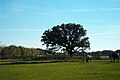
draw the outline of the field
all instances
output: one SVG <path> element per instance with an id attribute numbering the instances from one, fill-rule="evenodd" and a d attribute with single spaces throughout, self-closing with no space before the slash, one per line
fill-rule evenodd
<path id="1" fill-rule="evenodd" d="M 78 62 L 61 62 L 47 63 L 31 64 L 10 64 L 0 65 L 0 80 L 120 80 L 120 63 L 114 62 L 116 63 L 111 63 L 108 61 L 93 61 L 92 63 Z"/>

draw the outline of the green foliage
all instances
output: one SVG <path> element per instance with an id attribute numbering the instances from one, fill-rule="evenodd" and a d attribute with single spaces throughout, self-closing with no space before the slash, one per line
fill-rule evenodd
<path id="1" fill-rule="evenodd" d="M 19 64 L 9 65 L 0 65 L 0 80 L 9 80 L 7 79 L 12 80 L 119 80 L 120 78 L 120 63 L 111 63 L 107 61 L 102 61 L 104 62 L 99 61 L 95 61 L 91 63 L 77 62 L 64 62 L 54 63 L 38 64 L 21 64 L 17 65 Z"/>
<path id="2" fill-rule="evenodd" d="M 45 54 L 45 51 L 41 49 L 30 48 L 26 48 L 21 46 L 9 45 L 11 46 L 6 46 L 2 48 L 0 48 L 0 55 L 1 59 L 14 58 L 28 58 L 33 57 L 39 55 Z"/>
<path id="3" fill-rule="evenodd" d="M 87 50 L 85 49 L 90 48 L 90 44 L 88 40 L 89 38 L 84 36 L 86 36 L 86 31 L 83 27 L 83 26 L 79 24 L 75 24 L 69 23 L 70 24 L 65 24 L 54 26 L 51 30 L 49 29 L 44 32 L 42 37 L 41 41 L 44 42 L 49 50 L 53 50 L 56 51 L 61 50 L 59 49 L 66 50 L 71 55 L 76 52 L 78 52 L 82 50 Z"/>

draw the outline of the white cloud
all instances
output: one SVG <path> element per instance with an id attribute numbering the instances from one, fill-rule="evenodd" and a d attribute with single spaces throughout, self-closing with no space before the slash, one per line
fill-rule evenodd
<path id="1" fill-rule="evenodd" d="M 106 11 L 120 11 L 120 8 L 102 8 L 99 10 Z"/>
<path id="2" fill-rule="evenodd" d="M 112 5 L 120 6 L 120 4 L 118 3 L 114 4 Z"/>
<path id="3" fill-rule="evenodd" d="M 100 11 L 120 11 L 120 8 L 116 7 L 118 8 L 97 8 L 99 9 L 86 8 L 76 9 L 70 10 L 66 10 L 66 12 L 87 12 Z"/>
<path id="4" fill-rule="evenodd" d="M 94 9 L 86 9 L 82 8 L 80 9 L 76 9 L 69 11 L 72 12 L 83 12 L 94 11 Z"/>
<path id="5" fill-rule="evenodd" d="M 115 30 L 117 31 L 110 32 L 110 31 L 98 33 L 90 34 L 90 36 L 97 37 L 103 37 L 116 35 L 120 35 L 120 30 Z"/>
<path id="6" fill-rule="evenodd" d="M 36 31 L 34 32 L 41 31 L 45 31 L 45 29 L 2 29 L 4 30 L 0 30 L 1 32 L 14 31 L 31 31 L 29 32 Z"/>
<path id="7" fill-rule="evenodd" d="M 56 16 L 60 15 L 58 16 L 70 13 L 74 13 L 83 12 L 91 12 L 95 10 L 91 9 L 78 9 L 64 10 L 47 10 L 49 11 L 45 10 L 39 10 L 33 9 L 37 12 L 36 13 L 43 15 L 50 16 Z"/>
<path id="8" fill-rule="evenodd" d="M 116 7 L 118 8 L 100 8 L 96 9 L 88 8 L 89 9 L 85 8 L 77 9 L 70 10 L 66 10 L 66 12 L 88 12 L 101 11 L 120 11 L 120 8 Z"/>
<path id="9" fill-rule="evenodd" d="M 25 10 L 27 6 L 23 3 L 18 2 L 20 1 L 14 1 L 9 4 L 8 5 L 7 10 L 10 11 L 20 12 L 25 11 Z"/>
<path id="10" fill-rule="evenodd" d="M 89 19 L 85 21 L 94 22 L 111 22 L 109 23 L 114 22 L 118 22 L 119 24 L 120 21 L 108 20 L 97 20 L 93 19 Z"/>

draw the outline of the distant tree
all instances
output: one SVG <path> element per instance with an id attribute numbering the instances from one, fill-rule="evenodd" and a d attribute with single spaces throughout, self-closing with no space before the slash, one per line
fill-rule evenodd
<path id="1" fill-rule="evenodd" d="M 86 32 L 87 30 L 83 28 L 83 26 L 79 24 L 70 23 L 68 24 L 64 24 L 55 26 L 51 29 L 45 30 L 45 32 L 43 34 L 41 41 L 45 43 L 42 45 L 46 45 L 46 47 L 50 50 L 52 50 L 57 51 L 61 49 L 62 50 L 63 50 L 67 51 L 70 55 L 72 58 L 72 56 L 75 52 L 79 52 L 80 51 L 85 52 L 86 49 L 90 49 L 90 43 L 88 39 L 90 38 L 86 37 L 84 36 L 86 36 Z"/>
<path id="2" fill-rule="evenodd" d="M 4 46 L 0 40 L 0 60 L 3 54 L 3 50 L 5 46 L 5 44 Z"/>
<path id="3" fill-rule="evenodd" d="M 118 50 L 114 51 L 120 54 L 120 49 Z"/>
<path id="4" fill-rule="evenodd" d="M 25 48 L 21 46 L 19 46 L 20 51 L 21 53 L 21 57 L 24 57 L 25 54 L 24 51 Z"/>
<path id="5" fill-rule="evenodd" d="M 11 58 L 15 58 L 13 57 L 17 56 L 17 52 L 16 54 L 17 50 L 17 46 L 13 45 L 10 45 L 9 48 L 9 53 L 11 56 Z"/>
<path id="6" fill-rule="evenodd" d="M 9 47 L 4 47 L 1 51 L 1 57 L 2 59 L 6 59 L 11 57 L 11 54 L 9 52 Z"/>
<path id="7" fill-rule="evenodd" d="M 102 53 L 102 55 L 109 55 L 113 53 L 113 51 L 111 50 L 103 50 Z"/>

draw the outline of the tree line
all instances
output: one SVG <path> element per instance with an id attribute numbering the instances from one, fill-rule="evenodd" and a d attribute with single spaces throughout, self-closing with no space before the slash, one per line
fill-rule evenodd
<path id="1" fill-rule="evenodd" d="M 11 45 L 9 46 L 3 46 L 5 47 L 1 46 L 0 47 L 0 58 L 2 59 L 15 58 L 20 58 L 18 59 L 22 58 L 20 59 L 29 58 L 33 58 L 39 55 L 42 55 L 46 53 L 46 51 L 39 48 L 28 48 L 21 46 Z"/>
<path id="2" fill-rule="evenodd" d="M 38 48 L 28 48 L 26 47 L 13 45 L 7 46 L 0 45 L 0 59 L 57 59 L 62 57 L 63 58 L 62 54 L 63 56 L 63 54 L 51 51 L 52 50 L 45 50 Z"/>
<path id="3" fill-rule="evenodd" d="M 55 59 L 56 59 L 60 58 L 58 59 L 63 58 L 61 59 L 65 58 L 70 57 L 70 54 L 68 53 L 66 53 L 66 51 L 63 53 L 58 53 L 45 50 L 38 48 L 28 48 L 21 46 L 12 45 L 8 46 L 3 46 L 5 47 L 1 46 L 0 47 L 0 59 L 52 59 L 50 58 Z M 101 51 L 98 51 L 85 53 L 88 54 L 92 55 L 94 59 L 108 59 L 108 57 L 111 53 L 116 52 L 120 53 L 120 50 L 113 51 L 111 50 L 105 50 Z M 78 53 L 75 53 L 73 56 L 73 57 L 82 58 L 82 52 Z"/>
<path id="4" fill-rule="evenodd" d="M 98 51 L 90 52 L 90 53 L 93 57 L 93 59 L 109 59 L 111 54 L 114 53 L 119 53 L 120 55 L 120 49 L 114 51 L 112 50 L 108 50 Z"/>

